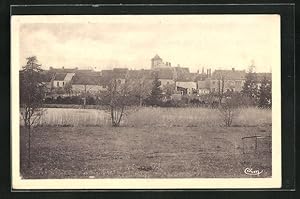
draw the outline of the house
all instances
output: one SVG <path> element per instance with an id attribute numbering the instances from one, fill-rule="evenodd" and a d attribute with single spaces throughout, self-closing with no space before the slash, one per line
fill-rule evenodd
<path id="1" fill-rule="evenodd" d="M 201 73 L 198 74 L 195 79 L 194 79 L 197 84 L 197 93 L 198 95 L 202 95 L 209 94 L 210 92 L 210 78 L 208 78 L 209 76 L 209 69 L 206 74 L 204 71 L 204 68 L 203 68 Z"/>
<path id="2" fill-rule="evenodd" d="M 74 94 L 87 93 L 95 94 L 106 89 L 105 88 L 100 82 L 101 82 L 101 76 L 93 74 L 76 74 L 72 79 L 72 91 Z"/>
<path id="3" fill-rule="evenodd" d="M 55 77 L 55 73 L 50 71 L 44 70 L 46 71 L 42 71 L 41 74 L 42 81 L 45 85 L 48 92 L 49 91 L 51 90 L 53 86 L 53 82 Z"/>
<path id="4" fill-rule="evenodd" d="M 197 83 L 197 90 L 199 95 L 203 95 L 211 93 L 210 92 L 210 80 L 208 79 L 204 80 L 198 80 Z"/>
<path id="5" fill-rule="evenodd" d="M 190 72 L 188 67 L 182 67 L 176 66 L 178 67 L 173 67 L 173 78 L 175 81 L 178 80 L 182 79 L 186 79 L 186 77 Z"/>
<path id="6" fill-rule="evenodd" d="M 66 83 L 71 81 L 72 77 L 74 76 L 76 71 L 78 71 L 78 68 L 67 68 L 61 67 L 63 68 L 57 68 L 49 67 L 49 69 L 48 73 L 51 74 L 52 74 L 53 80 L 52 78 L 51 86 L 55 88 L 60 88 L 64 87 Z"/>
<path id="7" fill-rule="evenodd" d="M 66 73 L 56 73 L 53 81 L 53 87 L 56 88 L 64 87 L 65 83 L 64 78 L 65 80 L 65 76 L 68 74 Z"/>
<path id="8" fill-rule="evenodd" d="M 78 67 L 74 68 L 63 68 L 65 67 L 57 68 L 49 67 L 49 72 L 58 73 L 75 73 L 78 69 Z"/>
<path id="9" fill-rule="evenodd" d="M 127 74 L 128 79 L 153 79 L 153 71 L 151 70 L 142 69 L 140 70 L 129 70 Z"/>
<path id="10" fill-rule="evenodd" d="M 67 83 L 71 82 L 72 79 L 75 74 L 76 73 L 70 72 L 72 73 L 56 73 L 53 81 L 53 87 L 58 88 L 63 88 Z"/>
<path id="11" fill-rule="evenodd" d="M 211 77 L 210 84 L 210 91 L 213 92 L 218 92 L 221 90 L 223 90 L 223 92 L 230 91 L 235 91 L 240 92 L 243 88 L 246 78 L 246 74 L 245 70 L 235 70 L 233 67 L 232 70 L 215 70 L 212 75 Z"/>
<path id="12" fill-rule="evenodd" d="M 140 84 L 152 84 L 153 80 L 153 72 L 152 70 L 148 70 L 142 69 L 140 70 L 129 70 L 127 74 L 127 77 L 130 83 L 135 84 L 139 83 Z"/>
<path id="13" fill-rule="evenodd" d="M 110 85 L 112 80 L 116 80 L 118 84 L 124 84 L 128 78 L 128 69 L 126 68 L 115 68 L 111 70 L 102 70 L 101 73 L 101 77 L 100 84 L 105 88 L 109 85 Z"/>
<path id="14" fill-rule="evenodd" d="M 160 87 L 163 88 L 167 85 L 170 85 L 175 83 L 175 81 L 173 79 L 173 70 L 170 68 L 161 68 L 157 70 L 156 70 L 158 77 L 158 79 L 161 83 Z"/>
<path id="15" fill-rule="evenodd" d="M 180 92 L 183 95 L 187 95 L 185 94 L 189 95 L 196 94 L 197 92 L 197 83 L 193 81 L 176 81 L 175 85 L 176 87 L 176 91 Z"/>

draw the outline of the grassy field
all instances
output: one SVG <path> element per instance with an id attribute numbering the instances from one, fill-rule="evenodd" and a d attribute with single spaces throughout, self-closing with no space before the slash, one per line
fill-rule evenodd
<path id="1" fill-rule="evenodd" d="M 21 126 L 21 173 L 24 178 L 113 178 L 126 177 L 130 178 L 185 177 L 255 177 L 246 175 L 243 171 L 247 167 L 265 171 L 258 177 L 271 177 L 271 149 L 260 143 L 263 150 L 243 154 L 244 145 L 242 141 L 242 137 L 255 135 L 266 136 L 271 136 L 271 111 L 254 109 L 247 109 L 237 114 L 232 127 L 223 128 L 217 110 L 205 109 L 144 108 L 132 112 L 126 116 L 121 127 L 113 128 L 109 126 L 109 117 L 103 112 L 95 110 L 80 110 L 76 112 L 72 109 L 48 109 L 42 120 L 43 125 L 35 128 L 32 138 L 31 168 L 27 170 L 26 165 L 27 152 L 26 147 L 26 130 Z M 261 120 L 256 119 L 259 113 Z"/>
<path id="2" fill-rule="evenodd" d="M 218 127 L 223 125 L 222 117 L 220 113 L 217 109 L 199 108 L 158 108 L 145 107 L 141 108 L 134 108 L 127 111 L 122 121 L 122 126 L 137 127 L 153 126 L 166 127 L 183 127 L 181 126 L 194 127 L 200 126 L 207 127 Z M 103 110 L 90 109 L 54 108 L 47 108 L 42 118 L 39 125 L 48 126 L 111 126 L 110 113 Z M 271 110 L 252 108 L 246 108 L 248 109 L 237 110 L 234 116 L 232 125 L 236 127 L 243 127 L 265 125 L 271 124 L 272 118 Z"/>

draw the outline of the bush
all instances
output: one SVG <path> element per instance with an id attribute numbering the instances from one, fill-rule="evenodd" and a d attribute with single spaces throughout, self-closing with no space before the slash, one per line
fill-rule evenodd
<path id="1" fill-rule="evenodd" d="M 165 102 L 163 102 L 161 103 L 161 107 L 175 107 L 176 105 L 174 101 L 173 100 L 169 100 Z"/>
<path id="2" fill-rule="evenodd" d="M 45 98 L 45 102 L 44 100 L 45 104 L 53 104 L 54 100 L 53 97 L 49 97 Z"/>
<path id="3" fill-rule="evenodd" d="M 221 104 L 218 108 L 220 112 L 225 125 L 225 126 L 230 127 L 233 121 L 234 117 L 236 117 L 238 114 L 238 109 L 241 105 L 241 101 L 240 103 L 239 100 L 240 95 L 234 95 L 226 97 L 224 103 Z"/>
<path id="4" fill-rule="evenodd" d="M 96 103 L 96 101 L 94 97 L 88 96 L 86 99 L 86 104 L 89 105 L 95 105 Z"/>

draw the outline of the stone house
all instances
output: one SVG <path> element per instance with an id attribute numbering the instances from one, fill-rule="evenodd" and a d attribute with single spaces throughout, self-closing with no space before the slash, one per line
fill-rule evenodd
<path id="1" fill-rule="evenodd" d="M 214 71 L 210 80 L 210 91 L 213 92 L 219 92 L 223 87 L 223 92 L 232 91 L 240 92 L 242 89 L 246 79 L 246 74 L 245 70 L 235 70 L 233 67 L 232 70 L 216 70 Z"/>

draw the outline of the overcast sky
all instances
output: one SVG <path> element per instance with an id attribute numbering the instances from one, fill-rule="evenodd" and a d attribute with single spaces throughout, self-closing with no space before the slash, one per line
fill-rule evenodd
<path id="1" fill-rule="evenodd" d="M 132 69 L 150 69 L 150 60 L 156 53 L 165 61 L 171 62 L 173 66 L 177 65 L 189 67 L 192 72 L 201 71 L 202 67 L 216 69 L 247 69 L 249 65 L 254 64 L 258 72 L 270 72 L 271 67 L 279 67 L 280 57 L 280 19 L 278 15 L 173 15 L 132 16 L 134 15 L 104 16 L 75 17 L 67 16 L 56 18 L 52 16 L 42 18 L 38 16 L 34 21 L 22 23 L 19 34 L 20 50 L 20 63 L 24 65 L 26 57 L 35 55 L 46 70 L 49 66 L 58 67 L 74 67 L 85 68 L 92 67 L 97 70 L 108 69 L 115 67 L 126 67 Z"/>

